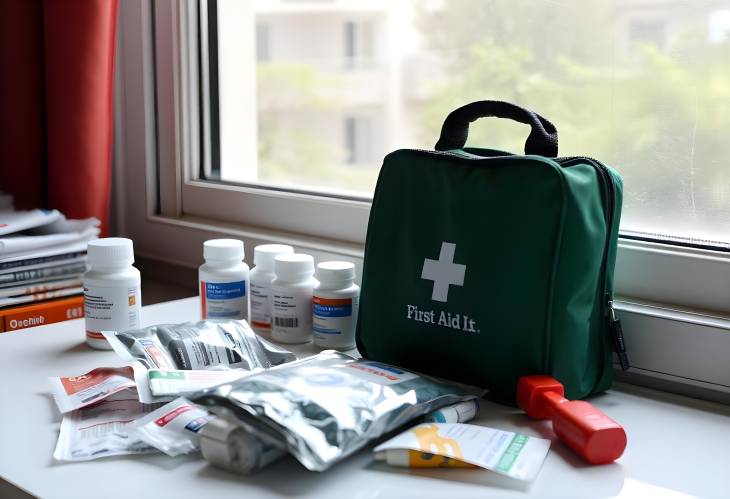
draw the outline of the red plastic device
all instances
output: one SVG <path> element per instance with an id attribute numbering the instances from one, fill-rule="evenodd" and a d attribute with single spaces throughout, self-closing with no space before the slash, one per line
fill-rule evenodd
<path id="1" fill-rule="evenodd" d="M 552 419 L 554 433 L 569 447 L 591 464 L 604 464 L 612 462 L 621 456 L 627 444 L 627 436 L 622 426 L 586 401 L 570 401 L 565 398 L 563 385 L 554 378 L 546 375 L 535 375 L 519 378 L 517 392 L 517 404 L 533 419 Z"/>

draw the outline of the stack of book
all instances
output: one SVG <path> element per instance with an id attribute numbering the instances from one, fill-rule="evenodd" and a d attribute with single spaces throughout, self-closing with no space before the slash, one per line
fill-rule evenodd
<path id="1" fill-rule="evenodd" d="M 95 219 L 75 220 L 66 219 L 58 210 L 40 210 L 22 211 L 0 210 L 0 332 L 4 332 L 76 318 L 83 316 L 83 297 L 82 276 L 86 269 L 86 253 L 88 240 L 97 238 L 99 233 L 99 221 Z"/>

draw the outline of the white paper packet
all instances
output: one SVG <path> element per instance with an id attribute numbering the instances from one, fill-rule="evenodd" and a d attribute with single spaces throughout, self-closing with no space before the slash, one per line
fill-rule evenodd
<path id="1" fill-rule="evenodd" d="M 229 383 L 248 375 L 262 371 L 262 369 L 257 369 L 253 371 L 235 370 L 171 370 L 151 369 L 147 372 L 149 388 L 153 397 L 172 396 L 178 396 L 216 386 L 225 383 Z"/>
<path id="2" fill-rule="evenodd" d="M 439 467 L 438 461 L 434 465 L 434 456 L 448 458 L 442 464 L 446 467 L 456 466 L 448 461 L 450 459 L 467 463 L 521 480 L 530 481 L 534 480 L 540 470 L 550 448 L 550 440 L 543 439 L 485 427 L 467 424 L 434 423 L 430 422 L 418 425 L 377 446 L 374 450 L 377 459 L 385 461 L 392 465 L 410 467 Z"/>
<path id="3" fill-rule="evenodd" d="M 131 366 L 133 370 L 139 401 L 144 404 L 163 404 L 174 400 L 175 396 L 156 396 L 152 393 L 150 385 L 149 372 L 148 368 L 139 361 L 134 361 Z"/>
<path id="4" fill-rule="evenodd" d="M 121 367 L 117 368 L 101 367 L 81 375 L 69 377 L 49 377 L 52 389 L 52 394 L 61 413 L 65 413 L 91 405 L 107 398 L 123 390 L 135 389 L 136 384 L 132 367 Z"/>
<path id="5" fill-rule="evenodd" d="M 70 412 L 64 415 L 57 444 L 53 456 L 57 461 L 86 461 L 108 456 L 153 453 L 159 451 L 141 440 L 129 435 L 128 427 L 131 422 L 144 416 L 157 407 L 139 403 L 136 396 L 121 392 L 113 395 L 93 406 Z"/>
<path id="6" fill-rule="evenodd" d="M 128 428 L 130 436 L 135 439 L 139 439 L 170 456 L 175 456 L 197 452 L 200 448 L 200 438 L 198 432 L 216 417 L 202 408 L 181 397 L 161 407 L 130 424 Z"/>

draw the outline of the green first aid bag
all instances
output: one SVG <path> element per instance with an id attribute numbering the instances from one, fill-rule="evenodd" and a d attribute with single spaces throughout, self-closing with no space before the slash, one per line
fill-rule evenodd
<path id="1" fill-rule="evenodd" d="M 589 157 L 558 157 L 557 132 L 552 123 L 532 111 L 502 101 L 478 101 L 454 110 L 445 120 L 435 151 L 400 149 L 385 156 L 374 195 L 367 234 L 356 342 L 363 357 L 486 388 L 498 400 L 514 404 L 517 381 L 522 375 L 551 374 L 564 385 L 567 398 L 579 398 L 608 389 L 612 380 L 612 351 L 616 351 L 622 369 L 628 367 L 621 329 L 612 309 L 613 276 L 622 199 L 622 180 L 614 170 Z M 483 117 L 508 118 L 531 126 L 523 156 L 488 149 L 465 147 L 470 122 Z"/>

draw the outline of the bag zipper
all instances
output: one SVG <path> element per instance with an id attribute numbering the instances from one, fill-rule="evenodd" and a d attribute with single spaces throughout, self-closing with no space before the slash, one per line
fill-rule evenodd
<path id="1" fill-rule="evenodd" d="M 622 370 L 625 371 L 630 368 L 630 363 L 628 358 L 620 319 L 616 319 L 612 294 L 608 288 L 608 274 L 607 269 L 611 235 L 614 221 L 615 198 L 614 183 L 608 168 L 599 161 L 593 158 L 584 156 L 571 156 L 568 157 L 544 158 L 547 160 L 556 162 L 562 167 L 568 167 L 573 166 L 562 163 L 577 160 L 590 163 L 596 170 L 601 178 L 606 202 L 606 223 L 607 231 L 602 260 L 604 279 L 603 285 L 605 305 L 604 316 L 608 322 L 608 328 L 614 351 L 617 355 Z M 461 154 L 455 152 L 420 149 L 406 149 L 409 151 L 454 157 L 469 161 L 477 161 L 516 156 L 478 156 L 471 153 Z"/>
<path id="2" fill-rule="evenodd" d="M 606 309 L 605 313 L 608 323 L 608 328 L 614 351 L 617 355 L 622 372 L 631 368 L 626 349 L 622 328 L 620 320 L 616 318 L 612 294 L 608 288 L 608 274 L 607 269 L 611 235 L 614 221 L 615 198 L 614 183 L 610 173 L 605 165 L 593 158 L 582 156 L 555 158 L 555 161 L 565 167 L 572 166 L 561 163 L 576 160 L 586 161 L 594 167 L 601 177 L 606 198 L 606 221 L 607 231 L 602 263 L 604 278 L 603 286 Z"/>

